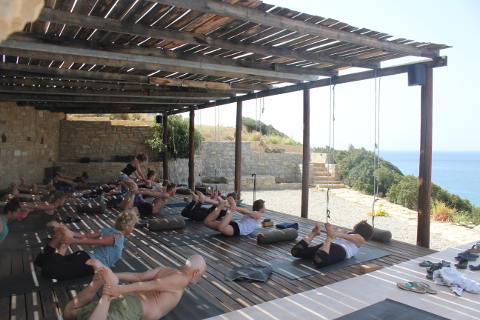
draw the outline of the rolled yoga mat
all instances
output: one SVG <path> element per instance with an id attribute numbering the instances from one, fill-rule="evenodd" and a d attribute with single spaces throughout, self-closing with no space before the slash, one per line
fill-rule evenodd
<path id="1" fill-rule="evenodd" d="M 373 240 L 379 242 L 386 243 L 390 242 L 392 238 L 392 234 L 391 232 L 387 230 L 383 230 L 375 228 L 374 227 L 373 234 L 371 240 Z"/>
<path id="2" fill-rule="evenodd" d="M 148 227 L 150 231 L 159 231 L 176 229 L 180 229 L 185 227 L 185 219 L 182 217 L 169 217 L 167 218 L 161 218 L 153 219 L 149 221 L 149 225 Z"/>
<path id="3" fill-rule="evenodd" d="M 281 230 L 274 230 L 266 232 L 262 232 L 257 235 L 257 243 L 262 244 L 270 244 L 283 241 L 291 241 L 296 239 L 298 235 L 298 231 L 295 229 L 285 229 Z"/>

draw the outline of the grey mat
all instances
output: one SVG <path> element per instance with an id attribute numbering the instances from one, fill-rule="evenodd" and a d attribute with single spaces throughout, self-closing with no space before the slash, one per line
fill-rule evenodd
<path id="1" fill-rule="evenodd" d="M 40 271 L 36 268 L 35 272 L 27 273 L 22 273 L 0 277 L 0 298 L 10 296 L 14 294 L 23 294 L 41 290 L 41 289 L 57 287 L 66 287 L 89 284 L 93 276 L 87 276 L 75 279 L 59 281 L 55 281 L 45 278 L 40 275 Z M 144 264 L 137 259 L 131 258 L 126 258 L 118 261 L 112 269 L 113 272 L 146 272 L 149 268 Z"/>
<path id="2" fill-rule="evenodd" d="M 337 320 L 387 320 L 446 320 L 446 318 L 424 311 L 390 299 L 387 299 L 344 316 L 337 318 Z"/>
<path id="3" fill-rule="evenodd" d="M 284 276 L 290 279 L 296 279 L 315 274 L 344 268 L 348 266 L 368 261 L 389 255 L 390 253 L 382 250 L 366 247 L 361 247 L 357 255 L 353 258 L 344 260 L 335 264 L 319 268 L 314 265 L 312 260 L 308 259 L 297 259 L 293 257 L 273 259 L 264 263 L 270 264 L 275 272 Z"/>
<path id="4" fill-rule="evenodd" d="M 152 236 L 154 239 L 170 247 L 182 246 L 189 245 L 194 245 L 206 241 L 210 239 L 212 235 L 216 234 L 218 233 L 214 231 L 207 230 L 196 233 L 172 234 L 174 235 L 158 235 Z"/>
<path id="5" fill-rule="evenodd" d="M 205 299 L 201 291 L 196 288 L 187 288 L 179 303 L 172 311 L 162 318 L 162 320 L 199 320 L 208 318 L 216 316 L 225 313 L 225 311 L 219 308 L 209 301 Z"/>

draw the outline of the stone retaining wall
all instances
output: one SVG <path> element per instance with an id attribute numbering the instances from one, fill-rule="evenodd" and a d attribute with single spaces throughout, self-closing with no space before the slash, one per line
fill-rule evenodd
<path id="1" fill-rule="evenodd" d="M 42 182 L 44 174 L 44 168 L 51 167 L 58 158 L 59 147 L 58 149 L 60 120 L 64 118 L 64 114 L 36 110 L 32 107 L 19 107 L 13 102 L 0 102 L 0 188 L 5 188 L 12 182 L 19 183 L 20 177 L 24 177 L 27 183 L 37 183 Z"/>
<path id="2" fill-rule="evenodd" d="M 152 161 L 158 160 L 159 154 L 152 151 L 150 147 L 144 141 L 152 135 L 152 128 L 149 126 L 132 126 L 112 125 L 111 121 L 79 121 L 65 120 L 61 122 L 60 133 L 60 161 L 77 161 L 81 158 L 88 157 L 94 159 L 101 159 L 104 161 L 111 161 L 116 156 L 129 156 L 141 153 L 147 154 Z"/>

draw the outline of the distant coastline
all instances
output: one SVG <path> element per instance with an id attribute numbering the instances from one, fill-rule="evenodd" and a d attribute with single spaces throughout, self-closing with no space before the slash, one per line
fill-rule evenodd
<path id="1" fill-rule="evenodd" d="M 456 194 L 462 198 L 469 200 L 475 206 L 480 207 L 480 151 L 434 151 L 432 157 L 432 182 L 447 190 L 452 194 Z M 382 151 L 379 156 L 392 163 L 400 169 L 404 175 L 410 174 L 418 176 L 419 151 Z"/>

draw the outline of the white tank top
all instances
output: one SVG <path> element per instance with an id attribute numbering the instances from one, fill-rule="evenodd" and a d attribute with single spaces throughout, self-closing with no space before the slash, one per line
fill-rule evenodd
<path id="1" fill-rule="evenodd" d="M 254 231 L 258 226 L 258 222 L 254 219 L 247 215 L 244 215 L 241 220 L 236 221 L 240 231 L 240 235 L 248 235 Z"/>
<path id="2" fill-rule="evenodd" d="M 355 256 L 358 252 L 359 248 L 352 242 L 348 240 L 341 238 L 335 238 L 332 242 L 337 244 L 341 246 L 345 249 L 346 255 L 346 259 L 349 259 Z"/>

